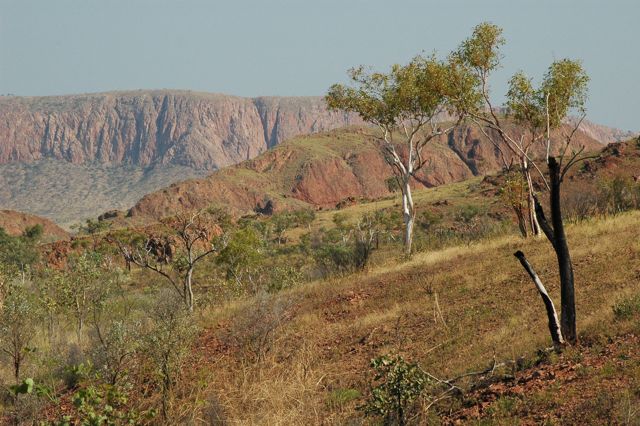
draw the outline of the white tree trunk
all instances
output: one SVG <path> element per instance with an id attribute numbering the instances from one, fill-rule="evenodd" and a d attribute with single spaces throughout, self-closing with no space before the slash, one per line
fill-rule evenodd
<path id="1" fill-rule="evenodd" d="M 412 248 L 413 232 L 415 214 L 413 201 L 411 193 L 410 182 L 410 177 L 404 177 L 403 182 L 402 201 L 403 217 L 405 228 L 404 232 L 405 254 L 410 256 Z"/>
<path id="2" fill-rule="evenodd" d="M 565 343 L 561 330 L 560 324 L 554 304 L 542 282 L 527 260 L 523 252 L 518 251 L 513 255 L 518 258 L 524 268 L 528 273 L 532 279 L 545 305 L 547 313 L 549 330 L 555 347 L 558 348 Z"/>
<path id="3" fill-rule="evenodd" d="M 184 293 L 185 301 L 187 307 L 190 312 L 193 312 L 194 308 L 194 297 L 192 287 L 192 281 L 193 267 L 190 267 L 188 271 L 186 276 Z"/>
<path id="4" fill-rule="evenodd" d="M 526 157 L 521 160 L 522 171 L 527 184 L 527 188 L 528 192 L 527 197 L 527 205 L 529 216 L 529 221 L 532 233 L 533 236 L 538 237 L 541 235 L 541 231 L 537 216 L 535 209 L 534 190 L 533 186 L 533 182 Z"/>

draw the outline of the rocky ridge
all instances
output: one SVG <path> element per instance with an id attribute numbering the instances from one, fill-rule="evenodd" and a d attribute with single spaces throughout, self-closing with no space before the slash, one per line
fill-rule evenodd
<path id="1" fill-rule="evenodd" d="M 146 167 L 157 164 L 171 164 L 200 169 L 212 170 L 249 159 L 291 137 L 362 123 L 355 115 L 338 112 L 328 111 L 321 97 L 270 97 L 246 98 L 217 94 L 160 90 L 104 93 L 83 95 L 40 97 L 0 97 L 0 164 L 16 162 L 31 162 L 47 158 L 62 160 L 77 164 L 97 163 L 115 165 L 132 165 Z"/>
<path id="2" fill-rule="evenodd" d="M 158 219 L 184 209 L 198 209 L 216 205 L 235 210 L 239 215 L 261 210 L 268 203 L 275 211 L 299 208 L 334 208 L 342 201 L 352 199 L 374 199 L 391 195 L 390 180 L 392 173 L 381 152 L 369 135 L 370 131 L 351 129 L 299 137 L 281 144 L 256 158 L 218 171 L 205 178 L 187 180 L 146 195 L 127 212 L 130 217 L 141 216 Z M 415 187 L 432 187 L 498 171 L 502 165 L 498 150 L 474 125 L 460 125 L 452 132 L 427 145 L 423 156 L 431 160 L 417 175 L 413 183 Z M 579 130 L 574 141 L 591 151 L 601 149 L 603 145 Z M 519 130 L 514 126 L 511 131 L 516 135 Z M 544 148 L 540 145 L 538 154 L 542 154 Z"/>
<path id="3" fill-rule="evenodd" d="M 36 225 L 41 225 L 43 229 L 43 238 L 48 241 L 55 240 L 66 240 L 70 237 L 68 233 L 57 225 L 48 219 L 25 213 L 9 210 L 0 210 L 0 228 L 4 229 L 9 235 L 18 236 L 22 234 L 26 228 Z"/>
<path id="4" fill-rule="evenodd" d="M 249 189 L 246 176 L 238 177 L 228 170 L 216 176 L 228 176 L 223 184 L 215 179 L 219 190 L 229 198 L 242 199 L 231 204 L 244 211 L 251 210 L 265 199 L 288 197 L 285 204 L 292 204 L 294 199 L 317 207 L 330 206 L 348 197 L 376 197 L 389 194 L 385 181 L 389 176 L 386 164 L 375 149 L 355 150 L 339 147 L 329 159 L 319 155 L 313 160 L 305 160 L 307 153 L 296 154 L 300 163 L 295 166 L 285 159 L 294 154 L 281 151 L 271 154 L 267 151 L 292 138 L 349 126 L 362 126 L 361 119 L 351 114 L 328 111 L 321 97 L 270 97 L 246 98 L 216 94 L 169 90 L 155 90 L 44 97 L 0 96 L 0 206 L 44 216 L 66 227 L 111 209 L 127 209 L 145 194 L 159 200 L 156 191 L 173 191 L 173 187 L 163 190 L 173 183 L 204 176 L 214 170 L 244 162 L 244 174 L 258 173 Z M 453 132 L 448 141 L 437 142 L 430 153 L 435 163 L 428 173 L 418 176 L 419 185 L 432 186 L 495 170 L 497 166 L 495 148 L 468 126 L 462 126 Z M 618 140 L 628 133 L 585 122 L 581 125 L 584 137 L 604 143 Z M 252 170 L 248 165 L 255 158 L 257 164 L 275 162 L 266 166 L 272 168 L 281 163 L 298 173 L 287 177 L 286 184 L 272 172 Z M 184 194 L 176 200 L 145 209 L 156 213 L 182 205 L 200 204 L 183 201 L 196 198 L 197 191 L 193 194 Z M 212 199 L 226 199 L 221 195 L 213 196 L 214 188 L 208 188 L 202 202 Z M 307 148 L 318 140 L 325 141 L 326 136 L 304 139 Z M 264 182 L 259 179 L 275 179 L 281 183 Z M 184 192 L 189 184 L 179 185 Z M 131 212 L 141 211 L 138 204 Z"/>

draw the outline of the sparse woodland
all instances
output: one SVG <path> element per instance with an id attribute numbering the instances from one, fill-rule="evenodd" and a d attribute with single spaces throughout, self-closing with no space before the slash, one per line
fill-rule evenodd
<path id="1" fill-rule="evenodd" d="M 592 153 L 575 144 L 574 134 L 585 113 L 589 79 L 578 60 L 553 61 L 545 75 L 533 80 L 520 71 L 510 80 L 504 110 L 492 105 L 489 78 L 501 62 L 502 31 L 492 24 L 480 24 L 460 47 L 443 58 L 419 56 L 382 74 L 359 66 L 351 71 L 352 86 L 332 85 L 326 98 L 330 108 L 356 113 L 372 125 L 370 141 L 386 153 L 392 197 L 330 209 L 279 210 L 238 217 L 218 205 L 195 211 L 178 211 L 159 222 L 137 227 L 114 226 L 108 219 L 83 223 L 72 242 L 44 243 L 42 227 L 32 226 L 16 237 L 0 231 L 0 423 L 21 425 L 228 424 L 603 424 L 637 424 L 640 420 L 640 221 L 640 140 L 629 140 Z M 504 169 L 498 174 L 416 191 L 417 171 L 430 168 L 424 147 L 462 123 L 477 125 L 501 153 Z M 511 132 L 514 123 L 527 130 L 520 137 Z M 561 126 L 576 115 L 574 126 Z"/>

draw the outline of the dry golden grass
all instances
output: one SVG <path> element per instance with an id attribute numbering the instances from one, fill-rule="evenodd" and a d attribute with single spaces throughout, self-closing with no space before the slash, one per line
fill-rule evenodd
<path id="1" fill-rule="evenodd" d="M 207 313 L 203 322 L 223 343 L 203 348 L 203 356 L 215 372 L 210 388 L 225 418 L 234 424 L 343 424 L 362 418 L 355 408 L 363 399 L 335 403 L 333 396 L 338 390 L 354 389 L 366 394 L 369 380 L 368 362 L 373 357 L 391 352 L 403 354 L 437 376 L 448 377 L 485 366 L 494 358 L 504 360 L 532 355 L 538 349 L 550 345 L 543 305 L 533 285 L 512 254 L 519 249 L 524 250 L 559 307 L 559 293 L 555 256 L 545 240 L 525 241 L 514 235 L 472 245 L 418 254 L 405 263 L 388 262 L 367 272 L 310 284 L 281 293 L 279 297 L 294 301 L 289 316 L 273 334 L 274 339 L 266 358 L 260 362 L 249 362 L 238 348 L 224 343 L 224 336 L 236 317 L 251 308 L 251 301 L 238 302 Z M 612 305 L 621 298 L 640 292 L 640 211 L 572 225 L 567 229 L 575 269 L 579 332 L 584 339 L 585 334 L 616 334 L 612 320 Z"/>
<path id="2" fill-rule="evenodd" d="M 317 231 L 323 229 L 330 229 L 334 227 L 333 218 L 337 213 L 345 217 L 345 223 L 354 223 L 365 214 L 389 208 L 396 208 L 400 210 L 401 197 L 399 193 L 388 197 L 372 201 L 358 203 L 341 210 L 325 210 L 317 212 L 315 219 L 308 228 L 295 228 L 287 231 L 286 236 L 290 239 L 295 241 L 303 234 L 309 231 Z M 473 189 L 482 182 L 482 177 L 476 177 L 467 180 L 431 188 L 419 188 L 413 192 L 414 201 L 418 210 L 439 201 L 446 201 L 457 205 L 477 203 L 486 204 L 488 200 Z"/>

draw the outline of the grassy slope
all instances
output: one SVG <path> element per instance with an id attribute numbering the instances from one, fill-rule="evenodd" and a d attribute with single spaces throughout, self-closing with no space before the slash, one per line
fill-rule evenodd
<path id="1" fill-rule="evenodd" d="M 363 402 L 363 397 L 349 400 L 348 388 L 366 394 L 371 376 L 367 362 L 378 355 L 397 351 L 439 377 L 448 377 L 487 366 L 491 360 L 534 359 L 536 350 L 550 345 L 542 303 L 533 286 L 511 253 L 523 248 L 557 302 L 559 297 L 555 261 L 547 242 L 540 240 L 529 244 L 515 236 L 505 236 L 416 255 L 406 263 L 388 250 L 377 252 L 371 269 L 365 273 L 302 285 L 274 296 L 286 308 L 282 325 L 270 335 L 275 340 L 265 359 L 257 364 L 235 341 L 239 328 L 245 334 L 253 331 L 243 319 L 254 317 L 256 328 L 270 319 L 262 316 L 256 299 L 229 302 L 219 308 L 199 311 L 204 330 L 187 373 L 197 384 L 189 387 L 190 399 L 202 398 L 204 408 L 214 405 L 233 424 L 360 424 L 362 419 L 355 408 Z M 569 351 L 551 364 L 517 373 L 518 379 L 532 378 L 526 382 L 540 384 L 535 388 L 499 383 L 486 394 L 476 390 L 465 397 L 467 408 L 458 400 L 444 400 L 440 407 L 447 419 L 460 418 L 473 423 L 475 415 L 489 418 L 488 422 L 514 424 L 514 417 L 537 425 L 545 415 L 551 418 L 578 419 L 588 414 L 594 424 L 608 416 L 630 415 L 640 404 L 634 390 L 640 391 L 640 353 L 637 339 L 627 338 L 638 322 L 638 316 L 626 322 L 614 321 L 611 306 L 640 292 L 640 244 L 638 240 L 639 211 L 628 214 L 569 225 L 568 230 L 576 270 L 579 328 L 585 347 Z M 482 193 L 491 186 L 476 179 L 415 192 L 418 209 L 434 209 L 449 214 L 464 205 L 483 205 L 493 213 L 499 208 L 500 200 Z M 396 206 L 398 196 L 340 209 L 351 222 L 365 212 Z M 313 229 L 330 228 L 334 211 L 319 211 Z M 616 157 L 602 164 L 603 170 L 628 172 Z M 200 285 L 213 284 L 215 276 L 203 268 L 195 279 Z M 606 391 L 609 399 L 590 405 L 593 396 Z M 566 375 L 559 381 L 563 370 L 580 375 L 576 380 Z M 617 334 L 623 337 L 610 345 L 606 339 Z M 613 385 L 623 386 L 626 393 L 614 392 Z M 137 283 L 153 279 L 141 276 Z M 596 370 L 606 365 L 605 374 Z M 555 373 L 559 379 L 545 379 Z M 544 380 L 533 375 L 543 372 Z M 612 267 L 612 252 L 617 255 Z"/>
<path id="2" fill-rule="evenodd" d="M 356 128 L 350 128 L 323 133 L 297 137 L 280 144 L 257 157 L 234 166 L 226 167 L 215 172 L 206 178 L 195 179 L 179 182 L 142 198 L 137 205 L 143 204 L 143 210 L 147 210 L 149 204 L 154 207 L 156 216 L 170 215 L 179 208 L 204 208 L 211 205 L 224 207 L 238 214 L 246 214 L 252 212 L 257 202 L 270 199 L 282 209 L 290 209 L 313 208 L 308 203 L 293 197 L 291 191 L 300 178 L 300 173 L 309 165 L 321 163 L 336 159 L 343 164 L 345 172 L 351 170 L 343 158 L 349 153 L 359 153 L 378 152 L 375 146 L 367 141 L 365 136 Z M 390 169 L 382 171 L 386 177 L 391 175 Z M 163 198 L 162 193 L 167 194 L 167 199 Z"/>
<path id="3" fill-rule="evenodd" d="M 247 424 L 292 424 L 345 423 L 357 416 L 354 409 L 362 400 L 338 404 L 330 402 L 337 390 L 353 388 L 365 393 L 369 379 L 368 362 L 374 356 L 398 351 L 438 376 L 448 377 L 486 366 L 494 357 L 499 360 L 530 356 L 539 348 L 550 345 L 543 306 L 531 282 L 512 255 L 518 249 L 523 248 L 559 306 L 559 290 L 554 258 L 546 241 L 525 242 L 517 237 L 503 237 L 468 247 L 456 247 L 434 252 L 417 254 L 410 262 L 381 264 L 367 273 L 313 284 L 285 292 L 281 297 L 294 302 L 290 317 L 276 333 L 274 345 L 266 360 L 258 364 L 247 364 L 238 349 L 228 343 L 231 320 L 253 309 L 250 302 L 237 303 L 211 313 L 206 322 L 214 339 L 201 349 L 214 370 L 212 388 L 229 420 Z M 638 232 L 640 213 L 636 212 L 612 218 L 572 225 L 567 228 L 575 266 L 579 329 L 583 340 L 592 340 L 624 329 L 613 323 L 612 304 L 639 291 L 640 251 Z M 562 394 L 546 395 L 544 403 L 529 405 L 529 411 L 555 409 L 559 416 L 563 408 Z M 615 268 L 611 267 L 612 252 L 616 254 Z M 596 387 L 599 382 L 595 379 L 588 383 Z"/>
<path id="4" fill-rule="evenodd" d="M 461 182 L 458 182 L 433 188 L 424 189 L 419 189 L 413 192 L 413 198 L 417 209 L 423 208 L 436 202 L 445 200 L 449 203 L 456 204 L 478 204 L 485 203 L 489 200 L 484 198 L 475 190 L 482 180 L 481 176 Z M 389 208 L 399 207 L 401 202 L 399 194 L 370 202 L 353 205 L 348 208 L 339 211 L 333 210 L 320 211 L 316 216 L 316 219 L 312 225 L 312 229 L 319 229 L 323 227 L 327 228 L 332 226 L 333 216 L 338 212 L 344 215 L 348 222 L 355 222 L 358 218 L 367 213 L 372 213 L 378 210 Z"/>
<path id="5" fill-rule="evenodd" d="M 515 236 L 508 236 L 416 255 L 406 263 L 392 256 L 379 257 L 368 272 L 299 286 L 276 295 L 287 308 L 282 326 L 273 332 L 274 344 L 263 362 L 251 363 L 245 351 L 234 343 L 235 325 L 247 316 L 257 315 L 256 300 L 237 301 L 202 313 L 201 321 L 206 329 L 193 356 L 197 369 L 190 370 L 198 384 L 206 383 L 222 413 L 233 424 L 358 424 L 362 418 L 354 408 L 362 403 L 363 398 L 339 402 L 340 390 L 353 389 L 366 394 L 370 375 L 367 362 L 375 356 L 397 351 L 439 377 L 448 377 L 485 367 L 492 360 L 534 359 L 536 350 L 550 345 L 545 323 L 544 308 L 531 282 L 511 253 L 523 248 L 559 306 L 559 293 L 555 262 L 547 241 L 526 242 Z M 574 419 L 587 409 L 595 425 L 606 416 L 619 416 L 640 406 L 636 393 L 616 394 L 595 368 L 607 364 L 607 376 L 640 391 L 640 360 L 637 340 L 626 338 L 639 321 L 614 322 L 611 306 L 640 292 L 640 243 L 638 239 L 639 211 L 567 226 L 576 272 L 579 327 L 582 341 L 589 344 L 581 354 L 572 350 L 554 363 L 567 364 L 581 375 L 578 382 L 570 382 L 558 392 L 559 381 L 546 383 L 519 398 L 516 391 L 493 400 L 471 392 L 468 401 L 487 404 L 479 414 L 492 420 L 513 423 L 513 416 L 537 424 L 543 414 L 555 418 L 573 413 Z M 483 195 L 478 179 L 415 192 L 419 209 L 432 208 L 436 202 L 446 200 L 448 204 L 437 208 L 454 209 L 464 204 L 486 204 L 493 210 L 500 201 Z M 340 211 L 352 221 L 362 213 L 396 205 L 397 197 L 351 206 Z M 454 416 L 471 416 L 458 401 L 446 400 L 440 408 Z M 312 228 L 330 227 L 334 211 L 320 211 Z M 600 348 L 607 348 L 607 337 L 620 334 L 624 340 L 602 359 Z M 601 390 L 614 398 L 594 408 L 585 403 Z M 585 392 L 575 383 L 582 383 L 590 392 Z M 621 170 L 616 162 L 608 170 Z M 585 365 L 576 368 L 582 357 Z M 571 401 L 564 399 L 565 394 L 571 394 Z M 534 373 L 525 370 L 523 377 Z"/>

